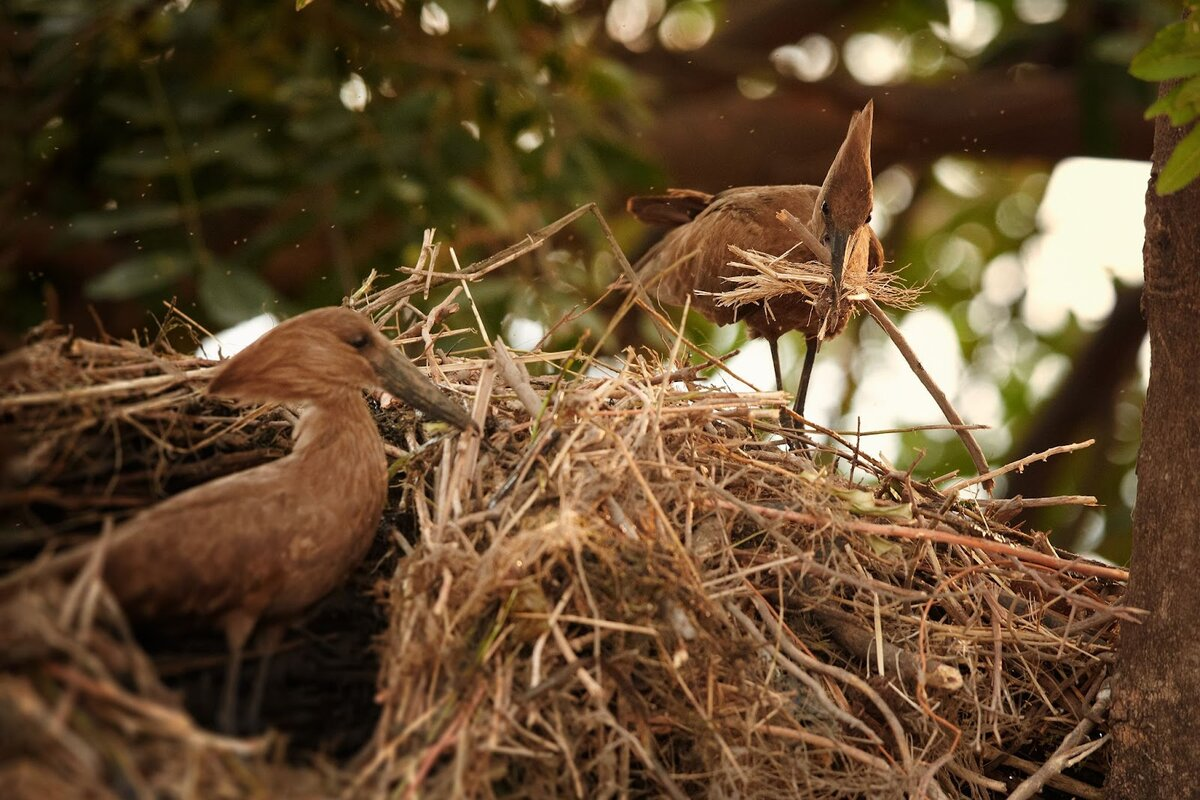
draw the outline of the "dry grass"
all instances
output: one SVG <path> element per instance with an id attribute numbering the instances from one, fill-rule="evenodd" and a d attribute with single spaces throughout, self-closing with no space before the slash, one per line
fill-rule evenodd
<path id="1" fill-rule="evenodd" d="M 372 580 L 383 619 L 374 687 L 381 715 L 369 740 L 353 758 L 286 764 L 275 739 L 228 739 L 206 732 L 161 684 L 158 665 L 131 636 L 91 566 L 69 586 L 40 586 L 1 607 L 0 772 L 35 788 L 58 781 L 133 796 L 560 797 L 996 797 L 1043 764 L 1103 698 L 1123 608 L 1124 572 L 1052 551 L 1043 535 L 1009 527 L 1022 503 L 962 500 L 954 487 L 894 470 L 834 434 L 815 443 L 777 423 L 783 395 L 733 393 L 696 384 L 692 372 L 655 355 L 632 352 L 609 378 L 581 377 L 591 362 L 579 353 L 511 353 L 500 343 L 469 358 L 434 355 L 451 304 L 470 301 L 465 284 L 424 315 L 409 303 L 429 285 L 484 275 L 545 240 L 542 231 L 514 250 L 457 274 L 433 273 L 433 246 L 406 279 L 353 298 L 399 340 L 422 345 L 435 380 L 472 404 L 490 446 L 471 436 L 447 437 L 395 407 L 377 413 L 396 465 L 394 508 L 380 540 L 399 560 L 369 559 L 358 578 Z M 47 330 L 3 370 L 0 433 L 9 444 L 3 505 L 12 520 L 2 550 L 11 569 L 74 528 L 98 529 L 103 514 L 146 504 L 161 492 L 277 453 L 290 424 L 286 411 L 238 411 L 199 396 L 206 363 L 141 345 L 88 342 Z M 1097 798 L 1107 763 L 1105 736 L 1092 737 L 1071 769 L 1053 765 L 1047 790 Z M 552 377 L 530 378 L 523 363 L 546 363 Z"/>
<path id="2" fill-rule="evenodd" d="M 791 294 L 800 294 L 813 302 L 821 300 L 830 280 L 830 266 L 820 262 L 796 262 L 780 257 L 731 245 L 730 250 L 734 258 L 729 262 L 747 271 L 726 279 L 734 286 L 716 295 L 718 305 L 737 307 L 742 305 L 759 303 Z M 848 273 L 845 288 L 846 299 L 852 301 L 870 296 L 882 305 L 905 309 L 915 308 L 922 290 L 904 284 L 899 273 L 885 270 L 868 272 L 864 266 L 861 271 Z"/>

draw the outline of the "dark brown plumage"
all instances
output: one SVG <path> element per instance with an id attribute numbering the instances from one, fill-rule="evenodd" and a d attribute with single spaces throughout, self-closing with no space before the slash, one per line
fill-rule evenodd
<path id="1" fill-rule="evenodd" d="M 469 415 L 435 386 L 364 317 L 344 307 L 312 310 L 281 324 L 219 367 L 207 392 L 243 401 L 300 404 L 292 452 L 278 460 L 200 485 L 141 512 L 113 531 L 104 558 L 104 579 L 128 615 L 139 620 L 188 620 L 212 625 L 224 631 L 231 655 L 222 710 L 222 726 L 232 728 L 240 656 L 257 625 L 266 624 L 265 639 L 274 640 L 284 624 L 342 583 L 371 545 L 387 497 L 387 467 L 382 440 L 360 390 L 376 385 L 437 418 L 463 429 L 475 427 Z M 36 574 L 69 572 L 80 567 L 93 551 L 86 547 L 40 565 Z"/>
<path id="2" fill-rule="evenodd" d="M 868 224 L 874 200 L 869 151 L 874 106 L 869 101 L 862 111 L 854 113 L 846 137 L 822 185 L 756 186 L 732 188 L 715 195 L 689 190 L 673 190 L 666 196 L 630 198 L 628 209 L 643 222 L 676 226 L 640 260 L 636 267 L 651 296 L 668 304 L 683 305 L 690 295 L 692 307 L 719 325 L 744 320 L 753 333 L 770 342 L 776 378 L 782 388 L 777 346 L 778 337 L 794 329 L 803 332 L 808 347 L 795 405 L 796 413 L 802 415 L 812 362 L 821 341 L 839 335 L 849 321 L 849 307 L 841 298 L 843 271 L 847 263 L 848 245 L 862 237 L 867 237 L 869 271 L 883 267 L 883 248 Z M 828 292 L 815 303 L 797 293 L 763 302 L 735 307 L 718 305 L 712 294 L 733 289 L 727 278 L 748 270 L 730 265 L 729 244 L 787 258 L 794 262 L 819 261 L 830 264 L 832 277 Z M 776 215 L 784 209 L 808 224 L 803 242 Z"/>

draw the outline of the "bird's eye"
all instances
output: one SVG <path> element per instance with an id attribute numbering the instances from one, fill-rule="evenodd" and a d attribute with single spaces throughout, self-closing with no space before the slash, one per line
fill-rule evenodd
<path id="1" fill-rule="evenodd" d="M 369 342 L 369 337 L 365 332 L 354 336 L 348 340 L 348 344 L 349 344 L 356 349 L 362 349 L 366 347 Z"/>
<path id="2" fill-rule="evenodd" d="M 870 223 L 872 218 L 872 214 L 868 213 L 864 224 L 868 224 Z"/>
<path id="3" fill-rule="evenodd" d="M 827 216 L 831 213 L 830 208 L 828 201 L 822 201 L 822 213 Z"/>

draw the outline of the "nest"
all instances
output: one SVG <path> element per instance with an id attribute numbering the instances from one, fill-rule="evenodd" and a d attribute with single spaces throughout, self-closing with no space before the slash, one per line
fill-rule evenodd
<path id="1" fill-rule="evenodd" d="M 0 607 L 0 781 L 29 797 L 60 787 L 87 787 L 98 795 L 429 797 L 996 797 L 1024 782 L 1047 797 L 1098 797 L 1108 763 L 1102 718 L 1122 607 L 1125 572 L 1054 551 L 1043 536 L 1011 525 L 1023 502 L 962 499 L 968 480 L 924 479 L 881 463 L 833 431 L 817 440 L 778 425 L 781 394 L 734 393 L 698 384 L 695 370 L 631 350 L 610 376 L 586 377 L 591 361 L 577 353 L 512 353 L 501 343 L 451 358 L 435 352 L 448 314 L 476 280 L 545 240 L 535 235 L 525 245 L 458 273 L 433 273 L 433 248 L 405 280 L 381 289 L 371 284 L 352 300 L 403 343 L 421 344 L 434 379 L 471 403 L 487 437 L 445 435 L 401 407 L 375 408 L 396 469 L 392 499 L 375 554 L 360 567 L 348 593 L 370 597 L 371 612 L 341 619 L 375 641 L 339 668 L 371 694 L 368 731 L 350 750 L 321 742 L 342 732 L 327 695 L 313 746 L 288 748 L 276 735 L 236 738 L 214 735 L 153 647 L 133 635 L 91 568 L 67 584 L 40 585 Z M 287 410 L 236 409 L 200 396 L 208 364 L 160 347 L 84 340 L 46 330 L 4 370 L 0 430 L 8 443 L 5 566 L 17 569 L 46 543 L 97 531 L 105 516 L 130 512 L 168 491 L 279 453 L 292 424 Z M 427 314 L 408 303 L 430 285 L 462 280 L 453 293 Z M 295 706 L 310 688 L 294 677 L 271 684 L 277 707 Z M 223 646 L 215 639 L 192 673 L 219 675 Z M 316 638 L 311 619 L 288 636 L 292 650 Z M 293 741 L 304 736 L 267 714 Z"/>

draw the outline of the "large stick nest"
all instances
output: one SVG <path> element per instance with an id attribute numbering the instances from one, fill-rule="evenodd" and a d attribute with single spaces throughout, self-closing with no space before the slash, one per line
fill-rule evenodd
<path id="1" fill-rule="evenodd" d="M 374 554 L 361 566 L 348 592 L 360 599 L 373 588 L 366 612 L 336 617 L 340 633 L 355 628 L 361 644 L 317 674 L 293 667 L 269 689 L 268 719 L 308 746 L 285 748 L 277 737 L 227 738 L 206 731 L 205 695 L 222 672 L 223 644 L 213 637 L 182 666 L 130 632 L 91 565 L 68 585 L 40 583 L 0 607 L 0 782 L 21 797 L 92 790 L 95 796 L 683 797 L 996 797 L 1041 767 L 1102 701 L 1121 618 L 1122 572 L 1051 550 L 1044 537 L 1006 524 L 1020 504 L 968 500 L 880 463 L 835 435 L 816 448 L 777 424 L 782 395 L 727 392 L 694 382 L 694 372 L 632 351 L 610 377 L 583 377 L 591 362 L 575 353 L 510 353 L 501 344 L 469 358 L 435 354 L 454 295 L 425 315 L 408 303 L 428 285 L 456 279 L 421 266 L 404 281 L 354 299 L 401 342 L 421 342 L 433 378 L 486 418 L 487 448 L 471 435 L 451 436 L 395 406 L 375 410 L 396 469 L 391 504 Z M 48 329 L 4 362 L 0 433 L 5 446 L 5 568 L 17 569 L 50 542 L 56 547 L 98 531 L 105 515 L 126 514 L 171 491 L 283 452 L 292 420 L 287 410 L 236 409 L 201 395 L 208 363 L 154 345 L 89 341 Z M 1050 772 L 1045 797 L 1098 797 L 1108 753 L 1098 745 Z M 285 649 L 329 648 L 317 621 L 293 629 Z M 351 720 L 337 713 L 348 686 L 356 683 L 376 701 Z M 289 711 L 315 705 L 304 730 L 288 729 Z M 515 257 L 511 252 L 462 273 L 478 278 Z M 536 362 L 549 377 L 530 377 L 523 365 Z"/>

